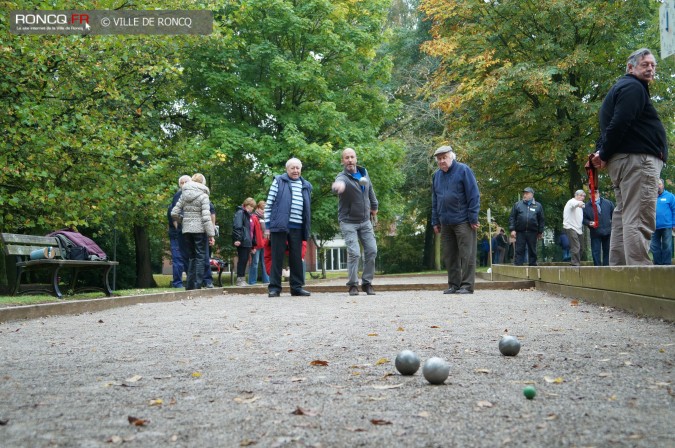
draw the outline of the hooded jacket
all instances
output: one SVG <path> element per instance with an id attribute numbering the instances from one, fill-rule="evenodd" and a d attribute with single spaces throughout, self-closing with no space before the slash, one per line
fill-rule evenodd
<path id="1" fill-rule="evenodd" d="M 215 237 L 215 229 L 211 219 L 209 195 L 209 188 L 198 182 L 191 181 L 184 184 L 182 188 L 182 193 L 176 205 L 171 211 L 171 215 L 174 220 L 180 222 L 182 214 L 182 229 L 183 233 L 205 233 L 209 237 Z"/>
<path id="2" fill-rule="evenodd" d="M 251 216 L 242 206 L 238 206 L 233 219 L 232 240 L 233 242 L 238 241 L 240 242 L 240 247 L 253 247 L 253 237 L 251 234 Z"/>
<path id="3" fill-rule="evenodd" d="M 359 182 L 346 168 L 336 177 L 335 182 L 340 181 L 345 183 L 345 190 L 339 195 L 338 212 L 338 221 L 353 224 L 359 224 L 369 220 L 371 210 L 378 210 L 378 202 L 371 182 L 366 169 L 357 165 L 357 172 L 361 174 L 361 178 L 367 180 L 367 185 L 362 187 Z"/>

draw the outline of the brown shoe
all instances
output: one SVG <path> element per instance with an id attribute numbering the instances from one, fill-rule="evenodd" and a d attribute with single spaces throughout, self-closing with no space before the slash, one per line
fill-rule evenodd
<path id="1" fill-rule="evenodd" d="M 367 293 L 367 295 L 375 295 L 375 292 L 372 285 L 370 284 L 366 284 L 362 286 L 363 291 Z"/>
<path id="2" fill-rule="evenodd" d="M 359 291 L 357 286 L 355 285 L 353 285 L 349 287 L 349 295 L 351 296 L 355 296 L 359 295 Z"/>

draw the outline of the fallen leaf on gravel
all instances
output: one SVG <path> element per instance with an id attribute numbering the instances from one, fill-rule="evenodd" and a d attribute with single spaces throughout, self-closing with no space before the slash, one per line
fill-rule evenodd
<path id="1" fill-rule="evenodd" d="M 401 384 L 389 385 L 373 385 L 373 388 L 376 389 L 381 390 L 385 390 L 399 388 L 403 386 L 403 383 L 399 383 Z"/>
<path id="2" fill-rule="evenodd" d="M 426 411 L 423 411 L 419 413 L 418 416 L 424 418 L 428 418 L 430 415 L 430 413 Z"/>
<path id="3" fill-rule="evenodd" d="M 153 399 L 155 400 L 150 400 L 149 405 L 150 406 L 160 406 L 163 404 L 163 400 L 161 399 Z"/>
<path id="4" fill-rule="evenodd" d="M 436 325 L 432 325 L 432 326 L 429 327 L 431 328 L 440 328 L 440 327 Z"/>
<path id="5" fill-rule="evenodd" d="M 544 380 L 548 383 L 560 384 L 564 382 L 564 379 L 561 377 L 553 378 L 545 375 Z"/>
<path id="6" fill-rule="evenodd" d="M 97 322 L 99 323 L 103 323 L 105 322 L 101 319 Z"/>
<path id="7" fill-rule="evenodd" d="M 253 396 L 251 397 L 236 397 L 232 400 L 234 401 L 241 404 L 249 404 L 254 402 L 260 398 L 257 396 Z"/>
<path id="8" fill-rule="evenodd" d="M 315 360 L 310 362 L 310 365 L 315 366 L 328 366 L 328 362 L 323 360 Z"/>
<path id="9" fill-rule="evenodd" d="M 480 373 L 489 374 L 491 370 L 487 369 L 479 368 L 481 369 L 475 369 L 474 372 L 476 373 Z"/>
<path id="10" fill-rule="evenodd" d="M 192 377 L 196 378 L 200 378 L 202 375 L 202 373 L 198 371 L 196 371 L 192 373 Z"/>
<path id="11" fill-rule="evenodd" d="M 363 428 L 351 427 L 346 427 L 345 429 L 352 432 L 366 432 L 367 430 Z"/>
<path id="12" fill-rule="evenodd" d="M 316 416 L 317 412 L 301 408 L 302 407 L 297 406 L 295 410 L 290 414 L 295 415 L 315 416 Z"/>
<path id="13" fill-rule="evenodd" d="M 571 306 L 577 306 L 579 305 L 579 301 L 575 299 L 576 300 L 572 300 L 570 303 Z"/>
<path id="14" fill-rule="evenodd" d="M 609 397 L 608 400 L 609 401 L 615 401 L 617 400 L 617 396 L 615 395 L 613 395 Z"/>
<path id="15" fill-rule="evenodd" d="M 119 436 L 113 436 L 106 440 L 107 443 L 120 444 L 123 442 L 122 438 Z"/>
<path id="16" fill-rule="evenodd" d="M 624 365 L 627 366 L 632 366 L 632 362 L 630 361 L 624 361 Z"/>
<path id="17" fill-rule="evenodd" d="M 0 426 L 4 426 L 8 424 L 9 420 L 10 419 L 0 419 Z"/>
<path id="18" fill-rule="evenodd" d="M 492 403 L 488 401 L 478 401 L 477 404 L 478 407 L 483 408 L 491 408 L 494 406 L 493 403 Z"/>
<path id="19" fill-rule="evenodd" d="M 374 364 L 377 365 L 387 364 L 391 361 L 385 358 L 381 358 Z"/>
<path id="20" fill-rule="evenodd" d="M 557 415 L 553 413 L 549 413 L 547 417 L 544 418 L 544 420 L 554 420 L 558 418 L 558 416 Z"/>
<path id="21" fill-rule="evenodd" d="M 304 377 L 294 377 L 289 380 L 292 382 L 302 382 L 306 380 L 306 378 Z"/>
<path id="22" fill-rule="evenodd" d="M 398 327 L 396 331 L 402 332 L 405 331 L 403 327 Z"/>
<path id="23" fill-rule="evenodd" d="M 126 382 L 130 382 L 132 383 L 137 382 L 143 378 L 143 377 L 139 375 L 135 375 L 125 380 Z"/>
<path id="24" fill-rule="evenodd" d="M 132 416 L 128 416 L 128 423 L 134 426 L 145 426 L 150 423 L 150 419 L 145 419 L 137 418 Z"/>
<path id="25" fill-rule="evenodd" d="M 628 436 L 629 439 L 634 440 L 642 439 L 644 436 L 641 434 L 632 434 Z"/>
<path id="26" fill-rule="evenodd" d="M 377 333 L 369 333 L 368 336 L 372 337 L 379 336 Z"/>
<path id="27" fill-rule="evenodd" d="M 611 377 L 612 375 L 612 373 L 608 372 L 602 372 L 597 375 L 600 377 Z"/>
<path id="28" fill-rule="evenodd" d="M 610 358 L 607 358 L 599 360 L 599 362 L 606 362 L 610 361 Z"/>
<path id="29" fill-rule="evenodd" d="M 242 447 L 254 445 L 257 443 L 255 440 L 245 439 L 240 442 L 239 446 L 243 446 Z"/>
<path id="30" fill-rule="evenodd" d="M 390 425 L 393 423 L 391 422 L 386 420 L 380 419 L 371 419 L 370 422 L 374 425 Z"/>
<path id="31" fill-rule="evenodd" d="M 178 435 L 175 434 L 171 436 L 169 440 L 171 442 L 176 442 L 178 439 Z"/>

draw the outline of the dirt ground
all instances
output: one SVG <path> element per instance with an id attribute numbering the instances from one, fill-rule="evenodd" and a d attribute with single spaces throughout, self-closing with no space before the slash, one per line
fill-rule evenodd
<path id="1" fill-rule="evenodd" d="M 60 316 L 0 323 L 0 447 L 106 447 L 112 445 L 198 447 L 265 446 L 351 447 L 356 446 L 447 447 L 674 447 L 675 433 L 673 403 L 674 323 L 633 316 L 619 311 L 533 290 L 517 291 L 478 290 L 471 296 L 444 295 L 438 291 L 381 292 L 374 296 L 349 297 L 346 293 L 316 293 L 309 297 L 268 298 L 264 294 L 220 296 L 163 303 L 152 303 L 72 316 Z M 414 376 L 402 377 L 394 368 L 395 355 L 405 348 L 415 351 L 423 361 L 437 355 L 450 363 L 450 376 L 443 385 L 430 385 L 419 370 Z M 517 357 L 503 357 L 498 350 L 498 340 L 505 332 L 518 337 L 523 346 Z M 525 399 L 522 390 L 532 384 L 538 392 L 534 400 Z"/>

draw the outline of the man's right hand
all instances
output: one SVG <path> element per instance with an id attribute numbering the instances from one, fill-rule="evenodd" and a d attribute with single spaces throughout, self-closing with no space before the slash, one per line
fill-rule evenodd
<path id="1" fill-rule="evenodd" d="M 440 233 L 441 229 L 442 228 L 438 225 L 434 225 L 433 227 L 435 235 L 436 234 Z"/>
<path id="2" fill-rule="evenodd" d="M 593 156 L 591 162 L 594 167 L 600 169 L 604 169 L 606 166 L 606 162 L 601 159 L 598 151 Z"/>

